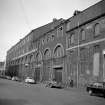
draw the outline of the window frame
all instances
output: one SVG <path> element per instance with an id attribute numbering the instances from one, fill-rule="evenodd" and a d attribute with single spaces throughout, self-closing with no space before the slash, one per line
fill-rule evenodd
<path id="1" fill-rule="evenodd" d="M 96 23 L 94 26 L 94 36 L 96 37 L 100 35 L 100 30 L 101 26 L 100 28 L 100 23 Z M 98 31 L 96 30 L 97 28 L 95 27 L 99 26 Z"/>
<path id="2" fill-rule="evenodd" d="M 70 36 L 70 44 L 74 44 L 75 42 L 75 33 L 71 33 Z M 72 37 L 73 37 L 73 38 L 72 39 Z"/>
<path id="3" fill-rule="evenodd" d="M 59 28 L 57 28 L 57 37 L 62 37 L 63 36 L 63 26 L 60 26 Z M 59 32 L 61 33 L 61 35 L 59 35 Z M 61 29 L 62 28 L 62 30 Z M 60 30 L 60 31 L 59 31 Z M 61 31 L 61 32 L 60 31 Z"/>
<path id="4" fill-rule="evenodd" d="M 55 34 L 51 34 L 51 40 L 52 42 L 55 38 Z M 53 37 L 52 38 L 52 36 L 53 36 Z"/>
<path id="5" fill-rule="evenodd" d="M 86 39 L 86 33 L 85 29 L 81 29 L 80 33 L 81 37 L 81 41 L 87 40 Z M 84 35 L 83 33 L 84 31 Z"/>

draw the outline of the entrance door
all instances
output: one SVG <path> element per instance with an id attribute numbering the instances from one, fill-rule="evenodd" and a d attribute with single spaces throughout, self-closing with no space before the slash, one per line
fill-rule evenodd
<path id="1" fill-rule="evenodd" d="M 40 68 L 35 68 L 35 81 L 38 82 L 40 81 Z"/>
<path id="2" fill-rule="evenodd" d="M 55 81 L 58 83 L 62 82 L 62 69 L 55 68 Z"/>

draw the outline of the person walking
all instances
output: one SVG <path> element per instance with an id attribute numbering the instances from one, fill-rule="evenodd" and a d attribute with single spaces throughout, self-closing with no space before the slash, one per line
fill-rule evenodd
<path id="1" fill-rule="evenodd" d="M 70 76 L 68 77 L 69 85 L 68 83 L 69 87 L 73 87 L 73 78 L 72 80 Z"/>

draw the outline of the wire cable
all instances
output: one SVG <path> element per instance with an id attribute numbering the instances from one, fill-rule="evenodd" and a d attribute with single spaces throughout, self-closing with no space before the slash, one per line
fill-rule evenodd
<path id="1" fill-rule="evenodd" d="M 28 26 L 29 30 L 32 30 L 30 24 L 28 17 L 26 13 L 24 4 L 24 0 L 19 0 L 20 7 L 23 13 L 23 14 L 25 21 L 26 25 Z"/>

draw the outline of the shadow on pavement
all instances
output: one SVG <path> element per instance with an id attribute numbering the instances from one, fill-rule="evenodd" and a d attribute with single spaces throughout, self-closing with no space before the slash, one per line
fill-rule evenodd
<path id="1" fill-rule="evenodd" d="M 0 99 L 0 105 L 24 105 L 28 104 L 28 101 L 23 99 Z"/>

